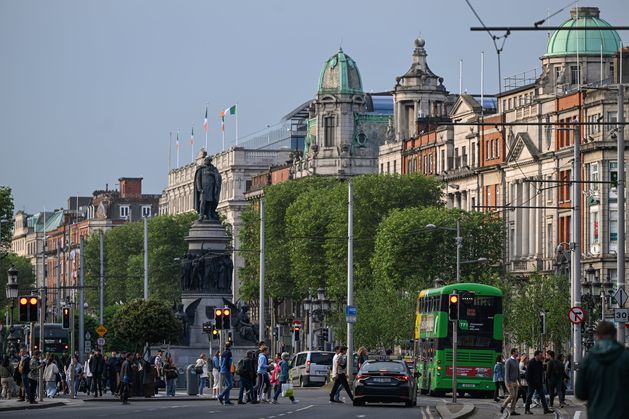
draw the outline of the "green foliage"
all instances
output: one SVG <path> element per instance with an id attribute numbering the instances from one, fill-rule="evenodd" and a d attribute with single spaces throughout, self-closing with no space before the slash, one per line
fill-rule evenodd
<path id="1" fill-rule="evenodd" d="M 561 344 L 570 341 L 570 324 L 566 318 L 570 305 L 570 290 L 569 281 L 565 276 L 555 275 L 546 276 L 535 274 L 526 280 L 519 282 L 512 280 L 506 291 L 509 296 L 509 300 L 505 307 L 505 332 L 513 342 L 527 345 L 531 347 L 538 347 L 540 342 L 539 315 L 541 311 L 546 311 L 546 334 L 543 341 L 554 343 L 556 348 L 561 348 Z"/>
<path id="2" fill-rule="evenodd" d="M 13 265 L 18 271 L 18 278 L 19 294 L 30 294 L 30 289 L 35 285 L 35 276 L 31 262 L 27 258 L 10 253 L 0 256 L 0 307 L 6 307 L 6 286 L 8 278 L 7 270 Z"/>
<path id="3" fill-rule="evenodd" d="M 154 300 L 146 300 L 137 299 L 126 304 L 114 314 L 112 326 L 116 332 L 117 337 L 133 344 L 136 351 L 140 350 L 146 343 L 153 344 L 157 344 L 162 342 L 173 343 L 177 341 L 181 335 L 182 331 L 182 325 L 180 321 L 176 319 L 172 311 L 167 305 L 160 301 Z"/>
<path id="4" fill-rule="evenodd" d="M 151 298 L 169 302 L 181 299 L 180 264 L 174 259 L 182 257 L 186 253 L 187 245 L 184 240 L 195 217 L 193 213 L 174 216 L 159 216 L 151 218 L 148 223 L 149 269 L 149 292 Z M 126 302 L 143 296 L 144 259 L 143 250 L 143 221 L 138 221 L 120 226 L 106 232 L 104 238 L 105 274 L 104 298 L 106 307 L 119 302 Z M 86 283 L 87 287 L 86 297 L 90 306 L 97 306 L 99 302 L 99 234 L 93 234 L 87 240 L 85 249 L 86 257 Z"/>
<path id="5" fill-rule="evenodd" d="M 10 187 L 4 186 L 0 186 L 0 220 L 4 220 L 0 222 L 0 253 L 8 252 L 10 250 L 13 227 L 13 219 L 14 205 Z"/>

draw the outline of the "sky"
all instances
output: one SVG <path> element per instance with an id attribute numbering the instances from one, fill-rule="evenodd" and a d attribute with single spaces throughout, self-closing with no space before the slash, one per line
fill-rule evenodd
<path id="1" fill-rule="evenodd" d="M 166 185 L 170 149 L 175 166 L 174 136 L 180 131 L 180 165 L 191 162 L 190 132 L 195 127 L 195 154 L 204 143 L 203 118 L 208 107 L 210 154 L 221 151 L 220 111 L 237 103 L 239 137 L 267 128 L 303 102 L 314 97 L 322 64 L 341 47 L 359 66 L 365 91 L 384 91 L 393 89 L 396 77 L 409 70 L 415 37 L 425 38 L 430 70 L 443 77 L 447 90 L 459 93 L 459 60 L 463 60 L 463 89 L 471 93 L 480 93 L 481 52 L 485 52 L 484 83 L 486 95 L 498 92 L 496 51 L 487 33 L 469 31 L 479 24 L 464 0 L 419 1 L 325 0 L 310 1 L 282 0 L 107 0 L 0 0 L 0 184 L 12 187 L 15 207 L 30 213 L 64 207 L 69 196 L 89 196 L 95 190 L 116 187 L 120 177 L 143 177 L 144 193 L 160 193 Z M 570 4 L 565 0 L 469 0 L 487 26 L 528 26 Z M 546 50 L 547 32 L 514 32 L 507 38 L 502 55 L 502 77 L 541 67 L 539 59 Z M 625 0 L 580 1 L 579 6 L 599 6 L 602 18 L 617 26 L 629 24 L 629 7 Z M 225 135 L 227 148 L 235 143 L 235 118 L 227 117 Z M 570 6 L 549 21 L 557 26 L 569 17 Z M 621 31 L 620 36 L 626 44 L 629 34 Z"/>

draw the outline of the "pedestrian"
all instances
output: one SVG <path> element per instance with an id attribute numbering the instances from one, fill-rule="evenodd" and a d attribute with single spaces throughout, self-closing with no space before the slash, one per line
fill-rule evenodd
<path id="1" fill-rule="evenodd" d="M 495 386 L 494 397 L 494 402 L 500 402 L 499 393 L 501 388 L 504 395 L 508 394 L 507 388 L 505 386 L 505 366 L 503 362 L 502 355 L 497 355 L 496 359 L 496 363 L 493 370 L 493 381 Z"/>
<path id="2" fill-rule="evenodd" d="M 223 380 L 224 388 L 222 392 L 218 395 L 218 399 L 221 404 L 232 405 L 230 398 L 230 392 L 233 386 L 233 377 L 231 372 L 232 362 L 231 342 L 227 342 L 225 345 L 225 349 L 222 354 L 220 372 Z"/>
<path id="3" fill-rule="evenodd" d="M 109 378 L 110 368 L 109 369 L 110 361 L 110 357 L 106 354 L 103 353 L 104 368 L 101 377 L 101 385 L 102 389 L 105 394 L 107 393 L 107 387 L 109 382 Z"/>
<path id="4" fill-rule="evenodd" d="M 155 372 L 156 379 L 155 392 L 156 396 L 159 392 L 159 388 L 165 388 L 165 383 L 163 371 L 164 362 L 163 361 L 163 351 L 159 349 L 153 361 Z"/>
<path id="5" fill-rule="evenodd" d="M 57 377 L 59 373 L 59 369 L 57 365 L 54 361 L 52 354 L 49 354 L 48 361 L 46 366 L 44 370 L 43 379 L 46 384 L 46 396 L 49 398 L 55 398 L 57 391 Z"/>
<path id="6" fill-rule="evenodd" d="M 77 398 L 80 383 L 83 378 L 83 367 L 79 360 L 78 354 L 73 355 L 74 369 L 73 373 L 74 385 L 74 398 Z M 72 362 L 69 366 L 70 369 L 72 369 Z"/>
<path id="7" fill-rule="evenodd" d="M 88 396 L 90 395 L 92 384 L 92 379 L 93 375 L 91 369 L 90 370 L 90 365 L 94 356 L 94 352 L 90 352 L 89 355 L 88 359 L 85 361 L 83 369 L 86 380 L 87 387 L 86 392 Z"/>
<path id="8" fill-rule="evenodd" d="M 544 372 L 542 360 L 542 351 L 538 350 L 534 352 L 534 358 L 529 361 L 526 372 L 526 378 L 528 385 L 527 400 L 525 406 L 525 414 L 533 414 L 530 410 L 530 405 L 532 401 L 533 395 L 536 391 L 538 392 L 543 409 L 543 414 L 553 413 L 553 410 L 549 409 L 547 404 L 543 387 Z"/>
<path id="9" fill-rule="evenodd" d="M 527 396 L 528 388 L 528 384 L 525 377 L 526 373 L 526 368 L 529 359 L 528 355 L 523 355 L 520 357 L 519 368 L 520 375 L 518 383 L 519 385 L 518 395 L 518 399 L 522 397 L 523 404 L 521 405 L 525 406 Z"/>
<path id="10" fill-rule="evenodd" d="M 342 386 L 346 391 L 349 397 L 353 402 L 354 398 L 348 383 L 347 379 L 346 370 L 348 361 L 347 352 L 347 346 L 341 346 L 339 355 L 337 359 L 336 366 L 336 377 L 332 389 L 330 393 L 330 403 L 343 403 L 339 400 L 335 400 L 334 397 L 338 389 Z"/>
<path id="11" fill-rule="evenodd" d="M 510 403 L 510 415 L 520 415 L 515 410 L 518 397 L 518 383 L 520 376 L 518 357 L 518 352 L 516 348 L 512 348 L 510 352 L 510 357 L 504 366 L 503 375 L 504 373 L 503 379 L 506 383 L 509 395 L 503 403 L 500 409 L 501 415 Z M 496 386 L 496 391 L 495 396 L 497 396 L 498 386 Z M 497 360 L 503 361 L 500 355 Z"/>
<path id="12" fill-rule="evenodd" d="M 2 389 L 1 398 L 9 400 L 11 397 L 11 393 L 13 389 L 14 383 L 13 375 L 14 375 L 13 367 L 11 366 L 8 355 L 3 360 L 0 366 L 0 384 Z"/>
<path id="13" fill-rule="evenodd" d="M 336 381 L 337 373 L 338 358 L 340 355 L 340 351 L 341 347 L 342 346 L 338 345 L 334 347 L 335 354 L 332 359 L 331 378 L 332 382 Z M 342 388 L 342 387 L 339 386 L 336 393 L 335 393 L 333 398 L 336 402 L 340 402 L 340 392 Z"/>
<path id="14" fill-rule="evenodd" d="M 359 371 L 362 366 L 368 359 L 368 353 L 367 349 L 363 346 L 361 346 L 358 351 L 357 364 L 357 370 Z"/>
<path id="15" fill-rule="evenodd" d="M 281 359 L 279 363 L 279 371 L 278 381 L 275 387 L 275 391 L 272 403 L 277 404 L 277 400 L 279 396 L 282 392 L 282 385 L 288 384 L 289 378 L 289 355 L 286 351 L 281 354 Z M 292 394 L 288 396 L 292 404 L 295 404 L 299 401 L 295 400 L 294 396 Z"/>
<path id="16" fill-rule="evenodd" d="M 36 404 L 36 398 L 37 390 L 39 379 L 39 370 L 44 367 L 40 359 L 40 351 L 36 350 L 30 360 L 30 367 L 28 375 L 29 387 L 29 391 L 28 396 L 30 404 Z"/>
<path id="17" fill-rule="evenodd" d="M 610 419 L 617 419 L 626 418 L 629 411 L 629 398 L 626 391 L 629 387 L 629 351 L 616 341 L 616 329 L 613 323 L 606 321 L 602 321 L 597 325 L 596 334 L 596 342 L 582 363 L 575 381 L 575 396 L 587 402 L 587 417 L 591 419 L 601 418 Z"/>
<path id="18" fill-rule="evenodd" d="M 141 368 L 142 366 L 140 376 L 142 384 L 142 393 L 145 398 L 149 398 L 155 396 L 155 374 L 153 364 L 142 357 L 140 359 Z"/>
<path id="19" fill-rule="evenodd" d="M 59 361 L 57 365 L 59 370 L 59 374 L 61 386 L 61 390 L 64 395 L 70 394 L 69 393 L 67 382 L 68 378 L 66 374 L 66 365 L 68 364 L 69 360 L 67 353 L 64 353 L 60 360 L 55 359 Z"/>
<path id="20" fill-rule="evenodd" d="M 550 407 L 553 407 L 555 395 L 559 397 L 560 408 L 565 407 L 565 395 L 563 387 L 566 376 L 563 363 L 560 360 L 556 359 L 554 351 L 550 350 L 546 352 L 550 358 L 547 368 L 547 378 L 549 398 L 549 403 Z"/>
<path id="21" fill-rule="evenodd" d="M 246 391 L 249 396 L 249 401 L 253 404 L 259 403 L 254 392 L 254 385 L 257 374 L 254 368 L 254 363 L 253 361 L 254 351 L 247 351 L 246 357 L 239 361 L 236 371 L 240 378 L 240 388 L 238 398 L 238 404 L 247 404 L 242 400 Z"/>
<path id="22" fill-rule="evenodd" d="M 572 369 L 571 356 L 569 353 L 565 358 L 564 365 L 564 369 L 568 378 L 566 385 L 567 390 L 571 391 L 573 390 L 572 373 Z"/>
<path id="23" fill-rule="evenodd" d="M 269 364 L 268 361 L 268 347 L 262 346 L 259 353 L 258 357 L 257 368 L 257 381 L 258 383 L 256 388 L 258 400 L 265 402 L 269 401 L 266 396 L 266 386 L 270 386 L 270 381 L 268 373 Z"/>
<path id="24" fill-rule="evenodd" d="M 29 398 L 30 391 L 30 387 L 29 376 L 31 359 L 26 349 L 22 348 L 20 352 L 20 360 L 18 364 L 18 369 L 20 377 L 21 383 L 20 396 L 17 401 L 24 401 Z"/>
<path id="25" fill-rule="evenodd" d="M 92 355 L 88 363 L 89 371 L 92 377 L 90 381 L 89 376 L 88 377 L 88 385 L 91 389 L 94 397 L 102 396 L 102 377 L 105 366 L 105 363 L 101 353 L 100 349 L 96 349 Z M 88 393 L 89 396 L 89 390 Z"/>
<path id="26" fill-rule="evenodd" d="M 212 398 L 218 398 L 219 391 L 220 387 L 220 360 L 221 354 L 220 350 L 215 353 L 212 359 L 212 377 L 213 381 L 212 390 Z"/>
<path id="27" fill-rule="evenodd" d="M 195 371 L 198 377 L 198 395 L 201 396 L 203 395 L 203 391 L 206 386 L 206 382 L 208 377 L 208 365 L 207 358 L 205 353 L 201 353 L 195 364 Z"/>
<path id="28" fill-rule="evenodd" d="M 178 372 L 173 359 L 171 355 L 167 353 L 165 363 L 163 368 L 166 381 L 166 396 L 176 397 L 176 381 L 178 377 Z"/>
<path id="29" fill-rule="evenodd" d="M 127 353 L 125 358 L 121 365 L 120 376 L 121 374 L 120 383 L 120 395 L 122 404 L 128 404 L 128 403 L 132 373 L 132 362 L 133 356 L 130 352 Z"/>

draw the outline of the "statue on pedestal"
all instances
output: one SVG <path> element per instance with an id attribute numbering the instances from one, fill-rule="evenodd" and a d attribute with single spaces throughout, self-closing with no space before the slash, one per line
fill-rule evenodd
<path id="1" fill-rule="evenodd" d="M 212 163 L 212 157 L 206 157 L 203 165 L 196 169 L 194 180 L 194 201 L 195 209 L 199 214 L 199 221 L 210 220 L 214 220 L 218 221 L 218 215 L 216 211 L 220 197 L 222 178 L 216 167 Z"/>

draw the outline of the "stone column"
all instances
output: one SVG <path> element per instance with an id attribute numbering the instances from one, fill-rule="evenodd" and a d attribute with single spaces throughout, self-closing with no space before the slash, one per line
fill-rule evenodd
<path id="1" fill-rule="evenodd" d="M 529 249 L 528 256 L 534 256 L 536 251 L 536 215 L 537 209 L 529 209 Z M 527 184 L 529 191 L 530 201 L 527 205 L 533 206 L 537 206 L 537 199 L 535 186 L 535 182 L 528 182 Z"/>
<path id="2" fill-rule="evenodd" d="M 526 257 L 529 253 L 529 233 L 530 235 L 529 226 L 529 209 L 522 209 L 522 228 L 521 230 L 523 234 L 522 237 L 522 251 L 521 255 Z M 529 188 L 529 184 L 521 181 L 520 185 L 523 192 L 522 195 L 522 200 L 520 205 L 525 206 L 530 205 L 529 198 L 530 200 Z"/>
<path id="3" fill-rule="evenodd" d="M 521 209 L 516 208 L 513 213 L 514 223 L 513 248 L 513 252 L 510 259 L 515 259 L 519 255 L 520 243 L 520 215 Z M 510 202 L 515 206 L 519 205 L 518 183 L 512 182 L 510 186 Z"/>

